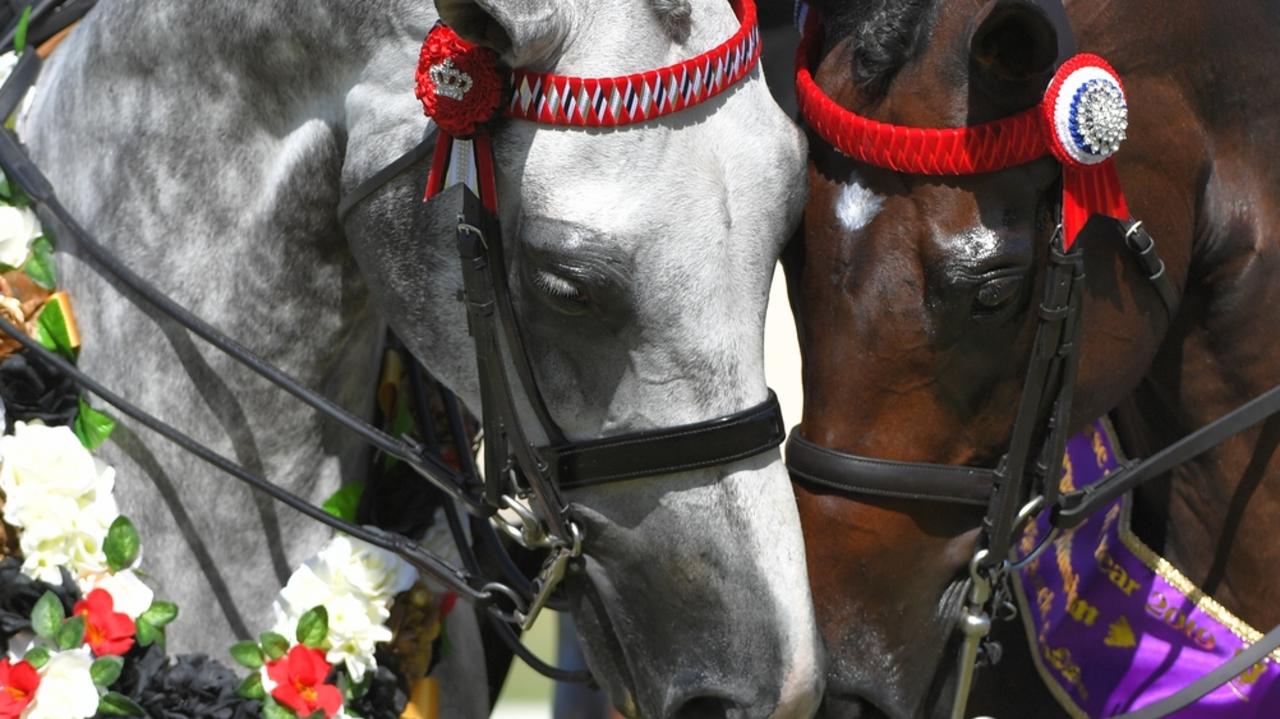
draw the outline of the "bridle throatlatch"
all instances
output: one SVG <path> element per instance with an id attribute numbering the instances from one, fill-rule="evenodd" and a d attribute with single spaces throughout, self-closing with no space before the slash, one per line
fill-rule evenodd
<path id="1" fill-rule="evenodd" d="M 1094 214 L 1116 219 L 1126 249 L 1173 319 L 1179 300 L 1149 233 L 1130 217 L 1113 159 L 1126 135 L 1128 106 L 1123 85 L 1115 70 L 1096 54 L 1074 54 L 1060 64 L 1039 105 L 1005 118 L 968 127 L 920 128 L 883 123 L 842 108 L 819 88 L 812 75 L 823 44 L 820 14 L 799 2 L 796 14 L 803 34 L 797 57 L 796 86 L 802 117 L 816 135 L 853 160 L 902 173 L 957 176 L 993 172 L 1052 156 L 1062 167 L 1061 221 L 1051 239 L 1042 299 L 1036 308 L 1037 328 L 1009 445 L 995 468 L 894 461 L 866 457 L 820 446 L 793 432 L 787 446 L 787 465 L 796 478 L 848 493 L 986 507 L 979 545 L 969 565 L 969 593 L 960 618 L 962 641 L 951 718 L 963 719 L 977 665 L 997 661 L 1000 647 L 989 639 L 992 618 L 1017 613 L 1009 599 L 1008 576 L 1036 560 L 1062 531 L 1069 531 L 1131 490 L 1280 411 L 1280 386 L 1269 391 L 1144 460 L 1132 460 L 1086 488 L 1064 491 L 1060 486 L 1082 336 L 1083 250 L 1075 240 Z M 1184 708 L 1254 665 L 1280 646 L 1279 627 L 1233 658 L 1171 696 L 1117 719 L 1154 719 Z M 1037 545 L 1015 557 L 1013 539 L 1045 512 L 1051 529 Z M 1065 23 L 1058 28 L 1060 47 L 1075 46 L 1059 0 L 1028 0 Z"/>
<path id="2" fill-rule="evenodd" d="M 755 69 L 760 52 L 754 0 L 732 0 L 740 26 L 727 41 L 687 61 L 654 70 L 608 78 L 590 78 L 503 68 L 495 51 L 469 43 L 444 24 L 434 26 L 423 45 L 417 73 L 417 95 L 439 131 L 424 200 L 431 203 L 457 201 L 456 244 L 462 264 L 469 329 L 475 345 L 480 382 L 485 445 L 484 502 L 494 510 L 492 518 L 506 534 L 525 547 L 550 551 L 527 606 L 517 600 L 511 616 L 526 629 L 547 604 L 570 564 L 583 550 L 583 533 L 561 495 L 565 489 L 720 465 L 772 450 L 786 437 L 776 397 L 740 412 L 694 424 L 572 442 L 555 423 L 537 387 L 513 309 L 498 215 L 499 201 L 493 148 L 489 132 L 502 115 L 511 120 L 584 128 L 610 128 L 647 122 L 698 105 L 728 90 Z"/>

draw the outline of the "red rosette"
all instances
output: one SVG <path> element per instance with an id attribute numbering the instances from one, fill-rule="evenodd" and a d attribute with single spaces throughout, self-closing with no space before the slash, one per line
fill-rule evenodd
<path id="1" fill-rule="evenodd" d="M 456 137 L 467 137 L 496 116 L 500 109 L 502 87 L 497 54 L 491 49 L 471 44 L 442 23 L 436 23 L 424 42 L 417 71 L 416 95 L 423 103 L 425 114 L 433 120 L 443 132 Z"/>

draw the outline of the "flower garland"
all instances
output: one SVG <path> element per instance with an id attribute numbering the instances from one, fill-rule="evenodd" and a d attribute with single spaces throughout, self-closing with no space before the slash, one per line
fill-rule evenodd
<path id="1" fill-rule="evenodd" d="M 115 470 L 92 455 L 110 437 L 116 422 L 91 406 L 72 382 L 23 352 L 18 342 L 0 333 L 0 513 L 0 719 L 83 719 L 114 716 L 202 719 L 399 717 L 409 698 L 410 684 L 426 676 L 455 595 L 435 595 L 400 557 L 340 534 L 294 572 L 273 605 L 275 625 L 257 639 L 231 646 L 230 657 L 253 672 L 242 678 L 215 660 L 201 655 L 170 657 L 164 651 L 165 627 L 177 619 L 178 606 L 156 599 L 140 570 L 141 540 L 133 523 L 120 512 L 114 498 Z M 25 194 L 0 174 L 0 313 L 48 349 L 75 363 L 81 345 L 68 295 L 57 290 L 52 238 L 42 227 Z M 379 406 L 392 430 L 415 433 L 418 421 L 408 410 L 403 361 L 392 351 L 379 393 Z M 324 505 L 329 512 L 354 521 L 363 485 L 346 486 Z M 16 53 L 0 55 L 0 84 L 11 73 L 24 44 L 19 40 Z M 384 460 L 380 469 L 390 480 L 396 463 Z"/>

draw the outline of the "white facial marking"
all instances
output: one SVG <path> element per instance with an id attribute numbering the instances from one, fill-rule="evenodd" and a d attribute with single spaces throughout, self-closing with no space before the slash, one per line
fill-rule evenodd
<path id="1" fill-rule="evenodd" d="M 868 225 L 878 214 L 882 208 L 885 197 L 873 192 L 858 182 L 855 175 L 842 189 L 836 201 L 835 214 L 846 231 L 857 231 Z"/>

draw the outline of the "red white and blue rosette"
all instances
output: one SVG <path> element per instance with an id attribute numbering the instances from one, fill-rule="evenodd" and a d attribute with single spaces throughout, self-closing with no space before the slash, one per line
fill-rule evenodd
<path id="1" fill-rule="evenodd" d="M 1063 191 L 1062 214 L 1065 247 L 1070 248 L 1079 233 L 1094 215 L 1104 215 L 1120 220 L 1128 220 L 1129 212 L 1113 158 L 1125 139 L 1128 128 L 1128 105 L 1123 85 L 1116 71 L 1102 58 L 1094 54 L 1082 53 L 1072 57 L 1059 68 L 1047 90 L 1041 105 L 1042 124 L 1050 150 L 1063 166 Z"/>
<path id="2" fill-rule="evenodd" d="M 1115 155 L 1126 136 L 1128 125 L 1128 106 L 1122 82 L 1113 68 L 1101 57 L 1083 52 L 1073 57 L 1061 66 L 1047 90 L 1042 104 L 1047 128 L 1051 130 L 1051 149 L 1062 164 L 1091 165 L 1100 164 Z"/>

